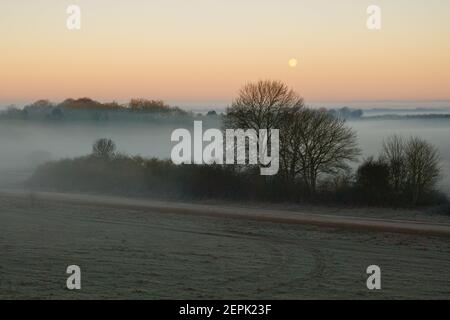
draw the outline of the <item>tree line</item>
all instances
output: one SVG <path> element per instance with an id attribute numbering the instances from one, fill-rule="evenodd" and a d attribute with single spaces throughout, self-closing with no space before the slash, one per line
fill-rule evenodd
<path id="1" fill-rule="evenodd" d="M 415 205 L 425 202 L 436 194 L 437 184 L 441 177 L 439 152 L 433 145 L 418 137 L 403 138 L 399 136 L 392 136 L 383 141 L 383 151 L 375 161 L 372 157 L 364 161 L 352 175 L 352 163 L 358 162 L 361 151 L 358 146 L 356 132 L 346 124 L 346 115 L 350 110 L 344 110 L 343 115 L 306 107 L 301 96 L 281 81 L 260 81 L 245 85 L 240 91 L 238 97 L 227 110 L 225 121 L 225 128 L 253 129 L 257 132 L 263 128 L 280 130 L 280 163 L 281 173 L 280 177 L 287 189 L 287 193 L 304 198 L 314 198 L 325 189 L 336 195 L 340 190 L 343 198 L 353 198 L 352 202 L 361 202 L 380 205 L 397 203 Z M 351 190 L 345 195 L 341 190 Z"/>
<path id="2" fill-rule="evenodd" d="M 161 100 L 135 99 L 131 99 L 128 103 L 122 104 L 115 102 L 109 102 L 103 103 L 87 98 L 81 98 L 79 99 L 67 99 L 60 103 L 54 103 L 48 100 L 39 100 L 21 109 L 13 106 L 0 113 L 0 118 L 7 119 L 40 120 L 46 121 L 81 120 L 99 121 L 122 120 L 152 119 L 171 118 L 177 117 L 181 118 L 194 116 L 193 114 L 179 108 L 169 106 Z"/>

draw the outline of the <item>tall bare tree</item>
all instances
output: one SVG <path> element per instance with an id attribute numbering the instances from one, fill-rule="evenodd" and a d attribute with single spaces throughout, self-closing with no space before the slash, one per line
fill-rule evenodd
<path id="1" fill-rule="evenodd" d="M 226 128 L 253 129 L 258 132 L 261 129 L 279 129 L 287 114 L 304 106 L 302 97 L 282 82 L 266 80 L 247 84 L 240 91 L 238 97 L 227 110 L 225 121 Z"/>
<path id="2" fill-rule="evenodd" d="M 291 179 L 298 177 L 302 178 L 312 196 L 316 193 L 318 179 L 321 174 L 335 174 L 342 170 L 348 168 L 347 161 L 356 161 L 360 151 L 357 144 L 357 138 L 355 132 L 347 126 L 344 119 L 334 117 L 325 112 L 305 108 L 295 113 L 290 115 L 289 120 L 285 122 L 282 132 L 281 151 L 281 156 L 285 174 Z"/>
<path id="3" fill-rule="evenodd" d="M 267 129 L 267 140 L 269 144 L 271 140 L 271 129 L 280 129 L 286 122 L 289 115 L 303 108 L 304 106 L 302 97 L 284 83 L 277 81 L 264 80 L 253 83 L 249 83 L 242 87 L 237 98 L 227 110 L 224 123 L 226 129 L 242 129 L 246 130 L 251 129 L 255 131 L 257 135 L 257 139 L 259 139 L 259 130 L 263 129 Z M 257 140 L 258 150 L 262 148 L 271 150 L 269 145 L 263 146 L 259 145 L 259 140 Z"/>
<path id="4" fill-rule="evenodd" d="M 390 185 L 392 189 L 396 192 L 401 192 L 405 182 L 406 177 L 405 158 L 405 139 L 398 135 L 392 135 L 383 140 L 382 152 L 380 156 L 381 160 L 387 162 L 389 166 L 389 175 Z"/>
<path id="5" fill-rule="evenodd" d="M 412 204 L 416 205 L 424 193 L 432 191 L 435 188 L 436 184 L 440 178 L 440 166 L 439 168 L 440 157 L 437 149 L 433 145 L 422 139 L 417 137 L 411 137 L 406 144 L 405 149 L 406 184 L 407 189 L 411 196 Z"/>
<path id="6" fill-rule="evenodd" d="M 92 151 L 93 155 L 102 158 L 108 159 L 113 157 L 115 153 L 116 149 L 116 146 L 114 142 L 110 139 L 102 138 L 103 139 L 98 139 L 93 145 L 93 149 Z"/>

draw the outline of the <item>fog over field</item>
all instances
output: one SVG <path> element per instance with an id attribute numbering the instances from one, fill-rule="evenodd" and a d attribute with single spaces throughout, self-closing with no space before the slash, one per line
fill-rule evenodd
<path id="1" fill-rule="evenodd" d="M 22 179 L 32 168 L 45 161 L 90 154 L 93 141 L 100 138 L 111 138 L 117 143 L 118 151 L 132 155 L 141 155 L 147 157 L 169 158 L 171 149 L 174 144 L 170 140 L 172 131 L 181 126 L 176 124 L 159 125 L 154 123 L 117 123 L 113 122 L 105 123 L 71 123 L 67 124 L 5 121 L 0 124 L 0 169 L 3 177 L 0 183 L 5 188 L 9 182 L 17 180 L 17 174 L 23 173 Z M 409 119 L 407 120 L 368 120 L 348 121 L 349 125 L 357 131 L 359 144 L 364 153 L 362 157 L 376 156 L 380 150 L 383 138 L 395 133 L 405 136 L 416 135 L 425 139 L 434 144 L 439 150 L 441 155 L 444 178 L 440 183 L 442 191 L 450 195 L 450 119 Z M 204 127 L 220 126 L 217 122 L 204 123 Z M 192 130 L 192 125 L 187 124 L 183 126 Z"/>

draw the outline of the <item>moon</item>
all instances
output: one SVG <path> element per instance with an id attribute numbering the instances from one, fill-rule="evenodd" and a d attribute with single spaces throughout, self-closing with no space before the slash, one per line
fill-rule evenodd
<path id="1" fill-rule="evenodd" d="M 298 64 L 298 60 L 294 58 L 290 59 L 288 63 L 291 68 L 295 68 Z"/>

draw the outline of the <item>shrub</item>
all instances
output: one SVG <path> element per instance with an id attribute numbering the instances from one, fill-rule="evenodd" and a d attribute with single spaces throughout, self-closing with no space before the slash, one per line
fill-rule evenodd
<path id="1" fill-rule="evenodd" d="M 359 167 L 356 174 L 356 185 L 361 201 L 367 204 L 376 205 L 380 205 L 390 203 L 390 192 L 391 190 L 389 176 L 390 178 L 390 167 L 388 163 L 382 160 L 375 160 L 372 158 L 368 158 Z"/>
<path id="2" fill-rule="evenodd" d="M 115 153 L 116 149 L 116 145 L 115 144 L 111 139 L 107 139 L 103 138 L 96 141 L 93 145 L 92 150 L 92 154 L 95 156 L 100 158 L 109 159 L 113 157 Z"/>

